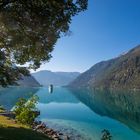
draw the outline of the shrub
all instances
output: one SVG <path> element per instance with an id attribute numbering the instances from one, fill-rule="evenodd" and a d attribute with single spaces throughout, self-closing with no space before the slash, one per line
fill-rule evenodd
<path id="1" fill-rule="evenodd" d="M 1 104 L 0 106 L 0 112 L 4 112 L 5 110 L 3 106 Z"/>
<path id="2" fill-rule="evenodd" d="M 36 112 L 34 111 L 38 110 L 36 108 L 36 104 L 38 100 L 38 97 L 37 96 L 33 96 L 30 100 L 27 101 L 27 100 L 23 98 L 19 99 L 19 101 L 17 102 L 15 107 L 14 110 L 16 116 L 16 120 L 23 124 L 25 124 L 31 126 L 33 123 L 36 117 L 38 116 Z"/>
<path id="3" fill-rule="evenodd" d="M 105 129 L 102 131 L 102 136 L 101 140 L 111 140 L 112 138 L 112 137 L 109 131 Z"/>

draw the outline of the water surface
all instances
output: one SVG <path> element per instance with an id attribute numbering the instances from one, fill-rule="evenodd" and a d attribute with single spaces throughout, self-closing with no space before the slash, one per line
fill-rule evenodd
<path id="1" fill-rule="evenodd" d="M 41 113 L 38 119 L 45 122 L 48 126 L 53 128 L 59 131 L 70 135 L 72 139 L 79 140 L 100 140 L 101 136 L 101 131 L 104 129 L 108 129 L 113 137 L 113 140 L 140 140 L 140 92 L 122 91 L 117 92 L 111 91 L 102 91 L 76 90 L 72 90 L 64 88 L 59 87 L 55 88 L 53 93 L 48 93 L 48 88 L 42 87 L 38 89 L 36 88 L 21 88 L 13 87 L 9 89 L 0 89 L 0 104 L 2 104 L 8 109 L 12 108 L 18 99 L 18 98 L 23 97 L 30 98 L 34 94 L 39 95 L 39 102 L 36 107 L 41 111 Z"/>

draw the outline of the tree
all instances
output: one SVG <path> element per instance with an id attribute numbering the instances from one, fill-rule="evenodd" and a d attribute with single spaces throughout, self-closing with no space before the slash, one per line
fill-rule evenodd
<path id="1" fill-rule="evenodd" d="M 32 125 L 34 121 L 37 116 L 36 111 L 35 113 L 36 107 L 37 106 L 35 106 L 38 100 L 38 97 L 37 96 L 33 96 L 28 102 L 27 100 L 23 98 L 19 99 L 19 101 L 17 102 L 15 107 L 14 110 L 16 116 L 16 120 L 23 124 L 25 124 L 30 126 Z"/>
<path id="2" fill-rule="evenodd" d="M 0 85 L 4 87 L 8 85 L 11 85 L 16 84 L 14 85 L 18 84 L 15 82 L 23 76 L 21 75 L 29 75 L 29 71 L 25 68 L 23 67 L 19 67 L 15 66 L 7 55 L 2 51 L 0 51 Z"/>
<path id="3" fill-rule="evenodd" d="M 0 70 L 1 68 L 0 75 L 0 84 L 3 83 L 3 79 L 1 77 L 5 76 L 5 83 L 11 84 L 16 79 L 12 80 L 7 78 L 7 72 L 2 69 L 10 70 L 10 73 L 8 73 L 8 77 L 12 76 L 13 73 L 18 73 L 21 75 L 23 71 L 21 71 L 17 68 L 13 68 L 13 65 L 16 64 L 25 65 L 28 61 L 28 68 L 36 69 L 40 67 L 41 63 L 48 61 L 51 57 L 51 53 L 53 50 L 56 42 L 61 36 L 66 35 L 69 31 L 69 26 L 71 22 L 73 16 L 77 15 L 78 13 L 87 9 L 87 0 L 0 0 L 0 56 Z M 4 59 L 8 65 L 1 64 Z M 24 70 L 24 74 L 28 73 Z M 8 81 L 13 81 L 9 83 Z"/>

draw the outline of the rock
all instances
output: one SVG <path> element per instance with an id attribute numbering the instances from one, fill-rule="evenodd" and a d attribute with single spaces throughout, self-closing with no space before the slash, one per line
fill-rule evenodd
<path id="1" fill-rule="evenodd" d="M 51 132 L 53 130 L 48 128 L 47 127 L 46 132 Z"/>
<path id="2" fill-rule="evenodd" d="M 35 130 L 40 129 L 46 128 L 46 125 L 43 123 L 40 124 L 35 127 Z"/>
<path id="3" fill-rule="evenodd" d="M 52 138 L 59 138 L 55 133 L 53 136 L 52 134 Z"/>
<path id="4" fill-rule="evenodd" d="M 56 132 L 52 131 L 51 131 L 47 134 L 52 135 Z"/>
<path id="5" fill-rule="evenodd" d="M 67 135 L 63 135 L 63 133 L 54 131 L 54 130 L 49 128 L 44 124 L 46 123 L 35 121 L 37 122 L 34 122 L 33 126 L 32 124 L 32 129 L 40 133 L 42 133 L 46 135 L 52 139 L 55 140 L 69 140 L 70 139 Z"/>
<path id="6" fill-rule="evenodd" d="M 69 140 L 69 137 L 67 136 L 63 136 L 63 140 Z"/>
<path id="7" fill-rule="evenodd" d="M 37 130 L 41 128 L 40 124 L 39 126 L 38 124 L 35 128 L 35 130 Z"/>
<path id="8" fill-rule="evenodd" d="M 40 129 L 35 130 L 40 133 L 42 133 L 44 132 Z"/>
<path id="9" fill-rule="evenodd" d="M 59 138 L 55 138 L 52 140 L 61 140 Z"/>
<path id="10" fill-rule="evenodd" d="M 59 135 L 63 135 L 63 133 L 59 133 Z"/>

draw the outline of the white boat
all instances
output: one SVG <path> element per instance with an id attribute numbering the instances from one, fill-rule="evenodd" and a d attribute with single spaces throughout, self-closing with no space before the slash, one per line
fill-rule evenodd
<path id="1" fill-rule="evenodd" d="M 48 88 L 49 93 L 52 93 L 53 91 L 53 85 L 51 83 Z"/>

